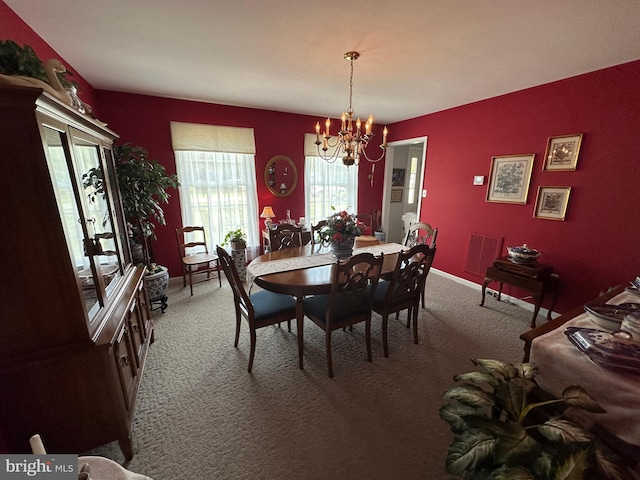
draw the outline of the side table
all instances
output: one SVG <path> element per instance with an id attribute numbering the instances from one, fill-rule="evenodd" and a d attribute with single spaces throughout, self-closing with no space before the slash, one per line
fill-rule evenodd
<path id="1" fill-rule="evenodd" d="M 535 328 L 538 314 L 546 293 L 551 293 L 553 300 L 547 314 L 547 319 L 551 320 L 551 312 L 557 301 L 559 286 L 559 276 L 553 273 L 553 267 L 535 262 L 527 264 L 520 264 L 512 262 L 508 257 L 500 257 L 494 261 L 492 266 L 488 266 L 482 286 L 482 298 L 480 306 L 484 305 L 486 290 L 487 285 L 493 281 L 499 281 L 498 301 L 500 299 L 504 283 L 520 288 L 531 293 L 534 303 L 534 310 L 530 328 Z"/>

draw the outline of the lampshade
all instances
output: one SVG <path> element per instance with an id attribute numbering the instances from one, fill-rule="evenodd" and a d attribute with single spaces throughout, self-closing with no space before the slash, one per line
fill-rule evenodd
<path id="1" fill-rule="evenodd" d="M 271 206 L 265 206 L 260 216 L 262 218 L 274 218 L 275 216 L 274 212 Z"/>

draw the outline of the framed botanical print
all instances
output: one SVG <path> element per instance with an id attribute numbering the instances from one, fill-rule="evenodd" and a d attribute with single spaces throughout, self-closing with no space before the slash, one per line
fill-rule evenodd
<path id="1" fill-rule="evenodd" d="M 562 186 L 558 187 L 540 186 L 538 189 L 534 213 L 534 217 L 538 218 L 564 221 L 566 214 L 569 197 L 571 191 L 571 187 Z"/>
<path id="2" fill-rule="evenodd" d="M 491 171 L 487 193 L 486 201 L 491 202 L 526 204 L 531 174 L 532 168 L 534 161 L 534 154 L 520 155 L 500 156 L 492 157 L 491 166 Z"/>
<path id="3" fill-rule="evenodd" d="M 549 137 L 546 149 L 543 166 L 543 171 L 572 171 L 576 169 L 582 138 L 582 134 Z"/>

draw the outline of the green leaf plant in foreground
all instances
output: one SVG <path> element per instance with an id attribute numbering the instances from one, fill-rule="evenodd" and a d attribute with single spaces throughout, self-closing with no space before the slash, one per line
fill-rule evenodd
<path id="1" fill-rule="evenodd" d="M 440 409 L 440 418 L 448 423 L 454 436 L 445 461 L 445 471 L 458 478 L 471 479 L 539 480 L 607 479 L 639 478 L 635 474 L 615 460 L 612 453 L 602 447 L 591 434 L 564 416 L 564 410 L 569 407 L 595 413 L 604 413 L 602 407 L 582 387 L 573 385 L 565 388 L 561 398 L 538 401 L 533 392 L 537 387 L 534 380 L 538 368 L 532 363 L 513 364 L 491 359 L 472 359 L 477 371 L 456 375 L 453 380 L 464 383 L 450 387 L 443 395 L 445 403 Z"/>

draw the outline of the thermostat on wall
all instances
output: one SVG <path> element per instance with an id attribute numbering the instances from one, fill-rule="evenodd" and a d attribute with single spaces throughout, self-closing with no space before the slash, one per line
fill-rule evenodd
<path id="1" fill-rule="evenodd" d="M 473 183 L 473 185 L 483 185 L 484 183 L 485 177 L 483 176 L 474 176 Z"/>

